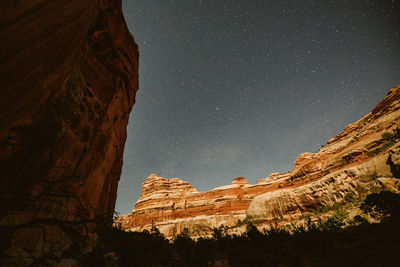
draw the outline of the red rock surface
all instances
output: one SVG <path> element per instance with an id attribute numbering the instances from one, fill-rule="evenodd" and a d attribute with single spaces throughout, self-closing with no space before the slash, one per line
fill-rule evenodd
<path id="1" fill-rule="evenodd" d="M 257 195 L 266 192 L 269 188 L 258 185 L 250 185 L 244 177 L 236 177 L 230 185 L 219 187 L 207 192 L 199 192 L 188 183 L 178 178 L 168 179 L 151 174 L 145 181 L 142 188 L 142 195 L 136 204 L 132 214 L 119 217 L 117 221 L 125 229 L 136 230 L 138 231 L 148 229 L 155 225 L 164 234 L 169 237 L 180 233 L 184 228 L 188 228 L 192 232 L 200 234 L 206 233 L 211 229 L 222 224 L 233 225 L 240 219 L 244 219 L 248 207 L 252 199 Z"/>
<path id="2" fill-rule="evenodd" d="M 389 91 L 387 96 L 369 113 L 356 122 L 346 126 L 343 132 L 330 139 L 327 145 L 323 147 L 316 153 L 307 153 L 301 154 L 295 163 L 294 169 L 289 174 L 290 179 L 280 189 L 260 195 L 254 198 L 247 211 L 247 217 L 257 220 L 262 220 L 267 223 L 277 219 L 282 224 L 300 221 L 303 215 L 308 215 L 314 211 L 316 207 L 331 206 L 338 202 L 348 204 L 345 196 L 350 193 L 357 196 L 379 191 L 383 189 L 398 191 L 400 183 L 400 176 L 397 170 L 400 166 L 397 160 L 400 156 L 400 85 Z M 357 215 L 357 207 L 352 207 L 355 209 L 348 211 L 353 215 Z"/>
<path id="3" fill-rule="evenodd" d="M 64 257 L 87 252 L 92 248 L 95 240 L 92 231 L 101 221 L 112 216 L 115 203 L 118 181 L 121 173 L 122 159 L 129 113 L 135 100 L 135 93 L 138 87 L 138 49 L 126 26 L 121 9 L 121 1 L 55 0 L 0 1 L 0 78 L 2 86 L 0 92 L 0 204 L 0 223 L 5 251 L 4 265 L 24 266 L 35 262 L 52 259 L 51 265 L 60 260 L 75 261 Z"/>
<path id="4" fill-rule="evenodd" d="M 136 204 L 132 213 L 115 219 L 116 224 L 126 230 L 141 231 L 155 226 L 168 237 L 172 237 L 187 228 L 192 236 L 205 236 L 210 234 L 212 228 L 222 225 L 228 226 L 231 232 L 243 231 L 240 220 L 247 219 L 258 223 L 262 226 L 267 226 L 277 221 L 281 224 L 299 222 L 304 214 L 308 214 L 319 206 L 331 206 L 337 202 L 343 202 L 346 194 L 351 193 L 357 194 L 385 189 L 398 190 L 400 182 L 400 134 L 395 135 L 400 127 L 400 85 L 390 90 L 387 97 L 380 102 L 373 111 L 354 123 L 347 126 L 343 132 L 334 137 L 316 153 L 304 153 L 299 155 L 294 164 L 293 170 L 285 173 L 273 173 L 264 179 L 259 179 L 257 185 L 250 185 L 244 177 L 235 178 L 232 184 L 213 189 L 207 192 L 198 192 L 186 182 L 176 178 L 170 180 L 152 175 L 148 177 L 143 185 L 142 195 Z M 390 139 L 384 139 L 384 133 L 392 135 Z"/>

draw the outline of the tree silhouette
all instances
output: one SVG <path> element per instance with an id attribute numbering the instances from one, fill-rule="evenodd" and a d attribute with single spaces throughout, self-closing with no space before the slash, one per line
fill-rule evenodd
<path id="1" fill-rule="evenodd" d="M 359 208 L 365 213 L 367 213 L 373 218 L 381 220 L 400 220 L 400 195 L 389 191 L 382 191 L 379 193 L 374 193 L 367 196 L 365 200 Z"/>

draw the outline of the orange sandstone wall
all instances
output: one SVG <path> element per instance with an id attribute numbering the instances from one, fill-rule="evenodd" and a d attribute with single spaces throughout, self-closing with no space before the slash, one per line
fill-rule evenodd
<path id="1" fill-rule="evenodd" d="M 231 233 L 243 231 L 243 227 L 237 222 L 246 218 L 259 223 L 261 228 L 277 222 L 282 225 L 300 222 L 305 215 L 309 214 L 319 206 L 331 206 L 337 202 L 345 202 L 345 196 L 349 193 L 359 195 L 386 189 L 399 190 L 400 180 L 399 170 L 400 166 L 400 86 L 390 89 L 387 95 L 373 110 L 358 121 L 347 126 L 344 131 L 331 139 L 316 153 L 303 153 L 298 156 L 291 171 L 286 173 L 272 173 L 267 178 L 258 180 L 258 184 L 250 186 L 244 177 L 235 178 L 232 184 L 213 189 L 207 192 L 199 192 L 188 183 L 176 178 L 168 179 L 151 174 L 142 185 L 142 194 L 131 214 L 115 218 L 115 224 L 126 230 L 136 231 L 147 230 L 155 225 L 166 237 L 172 237 L 187 228 L 192 236 L 208 236 L 213 228 L 222 225 L 229 226 Z M 354 207 L 353 216 L 358 212 Z"/>
<path id="2" fill-rule="evenodd" d="M 116 224 L 124 229 L 135 231 L 149 230 L 152 226 L 156 226 L 168 238 L 180 233 L 185 228 L 195 235 L 207 235 L 212 228 L 222 225 L 231 226 L 235 226 L 239 220 L 245 219 L 247 210 L 253 198 L 261 194 L 277 189 L 280 184 L 290 178 L 287 174 L 280 175 L 281 179 L 271 183 L 260 181 L 260 183 L 255 185 L 250 185 L 244 177 L 236 177 L 230 185 L 224 186 L 205 192 L 199 192 L 189 184 L 178 178 L 168 179 L 152 174 L 146 180 L 142 187 L 142 195 L 136 204 L 132 214 L 119 217 L 116 220 Z"/>

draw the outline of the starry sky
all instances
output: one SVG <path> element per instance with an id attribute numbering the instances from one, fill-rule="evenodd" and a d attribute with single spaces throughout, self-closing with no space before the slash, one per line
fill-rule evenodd
<path id="1" fill-rule="evenodd" d="M 200 191 L 228 184 L 237 176 L 245 176 L 251 184 L 273 172 L 284 172 L 290 170 L 297 155 L 303 152 L 315 152 L 332 137 L 342 131 L 346 125 L 357 120 L 370 111 L 386 94 L 389 89 L 400 83 L 400 0 L 290 0 L 284 1 L 266 0 L 123 0 L 123 11 L 129 28 L 140 48 L 140 88 L 129 122 L 122 175 L 119 184 L 116 211 L 123 214 L 131 212 L 141 193 L 141 185 L 149 174 L 154 173 L 167 178 L 178 177 L 188 181 Z"/>

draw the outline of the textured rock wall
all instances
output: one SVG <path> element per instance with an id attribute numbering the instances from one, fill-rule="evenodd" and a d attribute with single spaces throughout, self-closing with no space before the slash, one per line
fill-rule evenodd
<path id="1" fill-rule="evenodd" d="M 301 154 L 296 161 L 294 169 L 290 172 L 290 179 L 292 183 L 303 180 L 310 180 L 305 184 L 289 188 L 284 187 L 280 190 L 265 193 L 255 197 L 252 201 L 247 211 L 248 217 L 258 220 L 271 221 L 278 219 L 281 224 L 299 220 L 302 216 L 319 207 L 333 206 L 337 202 L 346 202 L 345 196 L 350 193 L 357 195 L 365 194 L 387 189 L 396 191 L 400 190 L 400 177 L 398 172 L 400 165 L 400 85 L 389 91 L 387 96 L 369 113 L 358 121 L 347 126 L 343 132 L 329 140 L 327 145 L 314 154 L 308 153 Z"/>
<path id="2" fill-rule="evenodd" d="M 171 237 L 182 232 L 185 227 L 195 236 L 203 236 L 209 234 L 213 228 L 223 224 L 231 226 L 236 225 L 237 221 L 245 218 L 247 209 L 252 199 L 258 195 L 267 192 L 270 188 L 258 185 L 250 185 L 244 177 L 236 177 L 230 185 L 219 187 L 206 192 L 199 192 L 188 183 L 176 178 L 168 179 L 154 175 L 150 175 L 143 184 L 141 197 L 136 204 L 132 214 L 122 216 L 116 219 L 116 224 L 124 229 L 135 231 L 148 230 L 155 225 L 166 237 Z"/>
<path id="3" fill-rule="evenodd" d="M 0 224 L 2 228 L 2 249 L 4 261 L 10 264 L 22 265 L 43 259 L 59 261 L 67 251 L 69 256 L 90 250 L 95 239 L 91 232 L 102 219 L 112 217 L 115 202 L 118 182 L 121 172 L 123 151 L 129 114 L 135 100 L 135 93 L 138 88 L 138 52 L 137 47 L 125 24 L 121 8 L 121 1 L 56 0 L 1 1 L 0 6 L 0 85 Z"/>
<path id="4" fill-rule="evenodd" d="M 243 219 L 252 220 L 262 228 L 275 224 L 299 223 L 304 215 L 308 215 L 320 207 L 332 206 L 338 202 L 343 203 L 347 194 L 351 193 L 357 195 L 380 191 L 384 189 L 399 190 L 400 150 L 400 86 L 390 89 L 388 94 L 373 110 L 358 121 L 347 126 L 343 132 L 329 140 L 327 145 L 323 147 L 316 153 L 304 153 L 299 155 L 294 164 L 293 170 L 285 173 L 273 173 L 264 179 L 259 179 L 257 185 L 251 185 L 242 177 L 235 178 L 231 185 L 224 186 L 205 192 L 198 192 L 189 185 L 176 178 L 170 180 L 152 175 L 144 182 L 141 197 L 136 204 L 132 214 L 122 216 L 116 219 L 116 224 L 127 230 L 139 231 L 155 226 L 169 238 L 186 228 L 192 236 L 202 236 L 209 235 L 213 227 L 217 227 L 223 224 L 230 227 L 231 233 L 244 231 Z"/>

